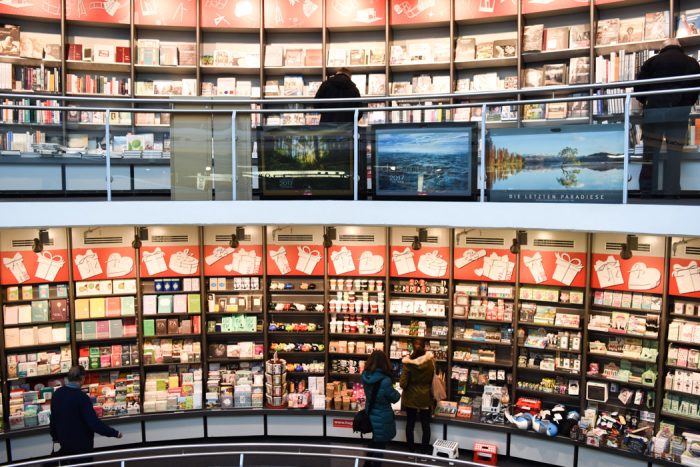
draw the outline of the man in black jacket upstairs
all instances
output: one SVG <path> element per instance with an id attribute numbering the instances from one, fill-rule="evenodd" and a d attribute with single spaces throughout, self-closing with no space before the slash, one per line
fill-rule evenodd
<path id="1" fill-rule="evenodd" d="M 334 102 L 324 103 L 318 103 L 315 107 L 321 109 L 327 109 L 349 107 L 357 107 L 361 106 L 361 102 L 348 102 L 344 99 L 361 97 L 360 93 L 356 85 L 351 79 L 351 72 L 346 68 L 340 68 L 336 73 L 321 84 L 315 96 L 316 99 L 338 99 Z M 321 112 L 320 123 L 353 123 L 354 111 L 348 111 L 346 112 Z"/>
<path id="2" fill-rule="evenodd" d="M 57 389 L 52 398 L 51 405 L 50 432 L 54 443 L 60 443 L 59 456 L 89 453 L 94 449 L 94 432 L 106 437 L 122 438 L 122 433 L 106 425 L 97 417 L 90 399 L 81 389 L 85 376 L 85 370 L 81 365 L 72 366 L 66 378 L 68 384 Z M 81 458 L 79 462 L 88 462 L 92 459 Z"/>
<path id="3" fill-rule="evenodd" d="M 674 89 L 700 87 L 700 80 L 692 79 L 675 82 L 642 85 L 636 85 L 634 91 L 639 92 L 657 90 L 670 90 L 667 93 L 638 97 L 644 108 L 642 124 L 643 157 L 644 161 L 639 180 L 640 190 L 643 196 L 650 195 L 658 189 L 658 171 L 662 140 L 666 140 L 666 159 L 664 164 L 663 191 L 668 196 L 678 196 L 680 192 L 680 170 L 683 148 L 687 141 L 688 121 L 691 108 L 698 99 L 698 92 L 672 93 Z M 639 80 L 700 74 L 700 66 L 696 60 L 686 55 L 677 39 L 671 38 L 665 41 L 660 52 L 643 64 L 637 76 Z"/>

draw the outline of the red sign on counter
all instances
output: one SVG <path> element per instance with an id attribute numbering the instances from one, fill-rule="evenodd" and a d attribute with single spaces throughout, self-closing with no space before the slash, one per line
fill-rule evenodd
<path id="1" fill-rule="evenodd" d="M 288 276 L 322 276 L 324 273 L 324 248 L 320 245 L 286 245 L 268 245 L 267 258 L 267 269 L 268 275 L 277 276 L 281 275 Z"/>
<path id="2" fill-rule="evenodd" d="M 67 282 L 69 279 L 68 253 L 67 249 L 45 249 L 38 254 L 30 250 L 18 252 L 7 251 L 0 253 L 2 260 L 2 266 L 0 280 L 3 285 L 32 284 L 58 282 Z"/>
<path id="3" fill-rule="evenodd" d="M 520 282 L 524 284 L 530 284 L 577 287 L 582 288 L 586 286 L 586 253 L 580 252 L 564 252 L 542 251 L 522 250 L 520 257 Z"/>
<path id="4" fill-rule="evenodd" d="M 17 0 L 10 1 L 0 2 L 0 15 L 10 15 L 51 19 L 61 19 L 61 0 Z"/>
<path id="5" fill-rule="evenodd" d="M 590 5 L 590 0 L 523 0 L 522 9 L 523 14 L 551 11 L 555 11 L 586 6 Z"/>
<path id="6" fill-rule="evenodd" d="M 515 275 L 516 255 L 510 253 L 509 249 L 481 249 L 461 247 L 456 247 L 454 251 L 455 256 L 454 261 L 454 278 L 458 280 L 511 282 L 515 282 Z"/>
<path id="7" fill-rule="evenodd" d="M 73 256 L 72 260 L 73 274 L 74 280 L 96 280 L 116 278 L 136 278 L 135 255 L 135 249 L 130 247 L 114 247 L 106 248 L 92 247 L 90 248 L 74 248 L 72 251 Z"/>
<path id="8" fill-rule="evenodd" d="M 198 245 L 190 245 L 186 246 L 156 246 L 142 247 L 140 251 L 140 257 L 141 265 L 140 274 L 142 278 L 160 277 L 197 276 L 199 273 L 199 266 L 200 262 Z"/>
<path id="9" fill-rule="evenodd" d="M 382 277 L 385 275 L 386 253 L 386 247 L 381 245 L 367 246 L 344 246 L 334 245 L 328 249 L 329 259 L 329 274 L 337 276 L 357 276 Z"/>
<path id="10" fill-rule="evenodd" d="M 700 269 L 696 260 L 672 258 L 670 262 L 670 272 L 671 276 L 669 280 L 669 294 L 686 297 L 700 298 Z"/>
<path id="11" fill-rule="evenodd" d="M 333 421 L 333 427 L 336 428 L 347 428 L 352 429 L 353 425 L 353 420 L 351 419 L 338 419 L 334 418 Z"/>
<path id="12" fill-rule="evenodd" d="M 123 24 L 130 24 L 130 2 L 123 0 L 112 0 L 96 2 L 92 1 L 86 2 L 83 0 L 66 0 L 66 19 L 70 20 L 102 23 Z"/>
<path id="13" fill-rule="evenodd" d="M 134 22 L 136 25 L 151 26 L 161 26 L 196 27 L 196 5 L 195 0 L 134 0 Z"/>
<path id="14" fill-rule="evenodd" d="M 514 16 L 518 14 L 517 0 L 455 0 L 455 18 L 457 21 L 484 18 L 508 16 Z"/>
<path id="15" fill-rule="evenodd" d="M 209 28 L 222 28 L 260 29 L 260 20 L 261 0 L 201 0 L 201 26 Z"/>
<path id="16" fill-rule="evenodd" d="M 344 27 L 383 26 L 386 24 L 386 5 L 385 1 L 379 0 L 357 0 L 353 1 L 341 0 L 329 0 L 326 4 L 326 25 L 331 28 Z"/>
<path id="17" fill-rule="evenodd" d="M 449 247 L 425 247 L 416 251 L 407 246 L 395 246 L 391 248 L 391 260 L 390 273 L 391 277 L 400 278 L 425 278 L 444 279 L 448 277 L 449 273 Z"/>
<path id="18" fill-rule="evenodd" d="M 205 245 L 204 250 L 204 274 L 207 276 L 241 276 L 262 275 L 262 266 L 263 250 L 262 245 L 246 245 L 233 248 L 227 245 Z"/>
<path id="19" fill-rule="evenodd" d="M 294 1 L 284 0 L 264 0 L 264 28 L 292 29 L 303 28 L 322 28 L 322 0 L 298 0 Z"/>
<path id="20" fill-rule="evenodd" d="M 661 294 L 663 290 L 664 258 L 658 257 L 652 257 L 634 256 L 628 260 L 621 259 L 619 255 L 599 254 L 592 254 L 592 260 L 591 287 L 595 289 L 601 289 L 644 292 L 649 293 Z"/>
<path id="21" fill-rule="evenodd" d="M 432 1 L 420 0 L 391 0 L 390 21 L 390 25 L 408 25 L 430 23 L 450 21 L 450 1 L 446 0 L 436 0 Z"/>

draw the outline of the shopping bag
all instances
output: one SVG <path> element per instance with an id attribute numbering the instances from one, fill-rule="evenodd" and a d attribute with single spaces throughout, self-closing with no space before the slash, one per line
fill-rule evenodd
<path id="1" fill-rule="evenodd" d="M 224 267 L 228 272 L 234 271 L 244 275 L 253 275 L 257 274 L 262 260 L 257 256 L 256 252 L 252 250 L 247 252 L 243 248 L 232 255 L 232 263 Z"/>
<path id="2" fill-rule="evenodd" d="M 53 255 L 48 251 L 44 251 L 41 253 L 37 253 L 37 269 L 35 273 L 35 277 L 51 282 L 54 281 L 55 278 L 60 269 L 65 265 L 65 262 L 61 256 L 57 255 Z"/>
<path id="3" fill-rule="evenodd" d="M 490 256 L 484 258 L 483 267 L 475 270 L 475 274 L 497 281 L 501 281 L 510 280 L 515 264 L 509 260 L 508 255 L 500 256 L 493 252 Z"/>
<path id="4" fill-rule="evenodd" d="M 679 264 L 674 264 L 672 275 L 675 279 L 677 284 L 678 290 L 680 294 L 686 294 L 700 291 L 700 269 L 698 269 L 697 261 L 691 261 L 686 267 Z"/>
<path id="5" fill-rule="evenodd" d="M 367 274 L 373 274 L 377 273 L 381 271 L 384 265 L 384 258 L 380 255 L 375 255 L 370 251 L 365 251 L 360 255 L 359 262 L 359 273 L 364 275 Z"/>
<path id="6" fill-rule="evenodd" d="M 455 259 L 455 266 L 460 269 L 473 262 L 481 258 L 486 256 L 486 251 L 482 249 L 478 251 L 471 249 L 467 249 L 469 250 L 465 250 L 461 256 Z"/>
<path id="7" fill-rule="evenodd" d="M 13 257 L 9 258 L 3 258 L 3 263 L 6 268 L 8 268 L 15 278 L 18 283 L 23 283 L 30 279 L 29 275 L 23 261 L 23 256 L 18 251 Z"/>
<path id="8" fill-rule="evenodd" d="M 146 265 L 147 271 L 150 276 L 153 276 L 163 272 L 167 271 L 167 267 L 164 259 L 165 255 L 160 248 L 156 248 L 154 251 L 150 252 L 144 251 L 142 260 Z"/>
<path id="9" fill-rule="evenodd" d="M 437 250 L 433 250 L 432 252 L 420 256 L 418 266 L 419 271 L 431 277 L 440 277 L 446 274 L 447 268 L 447 261 L 442 258 Z"/>
<path id="10" fill-rule="evenodd" d="M 392 261 L 394 262 L 398 275 L 403 275 L 411 273 L 416 271 L 416 269 L 413 257 L 414 255 L 412 251 L 407 247 L 402 252 L 396 251 L 392 251 Z"/>
<path id="11" fill-rule="evenodd" d="M 174 272 L 184 275 L 189 275 L 197 273 L 199 261 L 190 253 L 189 249 L 185 249 L 170 256 L 169 263 L 169 269 Z"/>
<path id="12" fill-rule="evenodd" d="M 307 245 L 302 247 L 297 247 L 298 251 L 298 255 L 297 262 L 295 268 L 298 271 L 310 275 L 313 273 L 314 269 L 321 259 L 321 253 L 317 250 L 311 250 Z"/>
<path id="13" fill-rule="evenodd" d="M 580 259 L 577 258 L 571 259 L 569 255 L 565 253 L 555 253 L 556 261 L 556 266 L 552 278 L 557 281 L 568 286 L 571 285 L 577 274 L 583 269 L 583 265 Z"/>
<path id="14" fill-rule="evenodd" d="M 525 265 L 531 273 L 536 283 L 541 283 L 547 280 L 547 276 L 542 263 L 542 258 L 541 253 L 537 252 L 531 257 L 525 256 L 524 261 Z"/>
<path id="15" fill-rule="evenodd" d="M 355 270 L 355 266 L 354 261 L 352 257 L 352 253 L 344 245 L 339 251 L 334 251 L 331 255 L 331 259 L 333 263 L 335 270 L 335 274 L 342 274 L 350 272 Z"/>
<path id="16" fill-rule="evenodd" d="M 84 280 L 100 274 L 103 272 L 97 254 L 89 249 L 82 255 L 76 255 L 75 262 L 81 277 Z"/>
<path id="17" fill-rule="evenodd" d="M 605 261 L 601 260 L 596 261 L 594 268 L 600 284 L 601 289 L 602 288 L 625 284 L 623 279 L 619 261 L 612 256 L 608 256 Z"/>
<path id="18" fill-rule="evenodd" d="M 290 272 L 291 268 L 287 257 L 285 248 L 282 246 L 277 250 L 270 250 L 269 254 L 279 270 L 280 274 L 284 275 Z"/>
<path id="19" fill-rule="evenodd" d="M 648 267 L 645 263 L 639 262 L 634 264 L 630 270 L 629 282 L 628 285 L 630 290 L 647 290 L 655 288 L 660 284 L 661 278 L 661 273 L 657 268 Z"/>
<path id="20" fill-rule="evenodd" d="M 118 253 L 113 253 L 108 257 L 107 264 L 107 277 L 121 277 L 126 275 L 132 271 L 134 266 L 134 261 L 132 257 L 128 256 L 123 256 Z"/>
<path id="21" fill-rule="evenodd" d="M 205 257 L 205 261 L 208 266 L 212 265 L 218 261 L 233 253 L 235 249 L 231 247 L 225 247 L 220 246 L 215 248 L 211 254 Z"/>

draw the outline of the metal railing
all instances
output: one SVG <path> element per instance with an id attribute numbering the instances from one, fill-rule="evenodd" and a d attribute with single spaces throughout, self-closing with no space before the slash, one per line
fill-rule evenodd
<path id="1" fill-rule="evenodd" d="M 186 444 L 152 447 L 144 447 L 110 450 L 70 456 L 60 456 L 6 464 L 9 467 L 40 467 L 50 462 L 56 465 L 70 465 L 76 467 L 103 466 L 118 466 L 122 467 L 156 460 L 210 458 L 226 456 L 229 462 L 234 460 L 240 466 L 252 465 L 256 458 L 266 457 L 283 458 L 311 458 L 347 461 L 347 465 L 361 467 L 363 461 L 378 461 L 372 454 L 382 456 L 382 465 L 420 466 L 428 464 L 438 466 L 462 466 L 477 467 L 483 465 L 474 462 L 424 454 L 417 454 L 400 451 L 376 449 L 358 446 L 294 443 L 212 443 L 210 444 Z M 92 459 L 86 460 L 86 455 Z"/>

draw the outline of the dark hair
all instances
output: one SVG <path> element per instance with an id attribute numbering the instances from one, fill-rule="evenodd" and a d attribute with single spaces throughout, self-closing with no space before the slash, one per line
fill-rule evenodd
<path id="1" fill-rule="evenodd" d="M 336 74 L 344 74 L 350 76 L 352 76 L 352 74 L 351 70 L 345 67 L 342 67 L 337 70 Z"/>
<path id="2" fill-rule="evenodd" d="M 422 356 L 426 353 L 425 346 L 426 342 L 424 338 L 418 337 L 417 337 L 413 339 L 413 351 L 411 355 L 410 356 L 411 360 Z M 420 347 L 420 349 L 416 349 L 416 348 L 417 343 Z"/>
<path id="3" fill-rule="evenodd" d="M 365 365 L 364 371 L 366 372 L 379 371 L 391 377 L 391 364 L 386 354 L 381 350 L 374 350 L 369 356 Z"/>
<path id="4" fill-rule="evenodd" d="M 66 377 L 69 382 L 80 382 L 85 375 L 85 369 L 80 365 L 75 365 L 70 368 Z"/>

